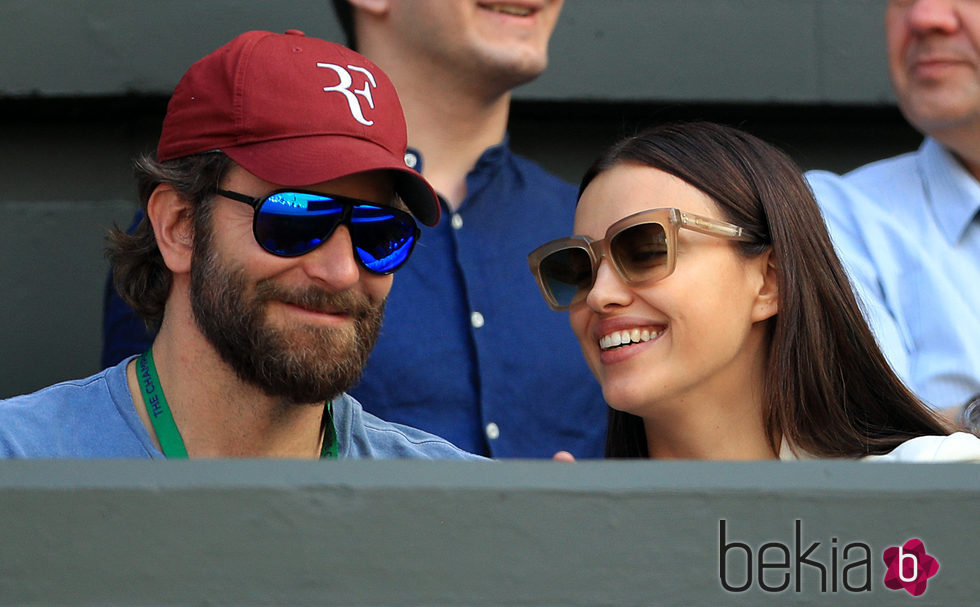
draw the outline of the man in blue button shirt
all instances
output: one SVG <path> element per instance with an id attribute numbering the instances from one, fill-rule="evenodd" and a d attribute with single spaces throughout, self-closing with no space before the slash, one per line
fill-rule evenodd
<path id="1" fill-rule="evenodd" d="M 838 249 L 865 304 L 868 318 L 888 358 L 901 377 L 926 401 L 956 420 L 966 404 L 980 394 L 980 2 L 949 0 L 890 0 L 885 17 L 890 72 L 901 110 L 910 123 L 927 136 L 918 151 L 866 165 L 841 177 L 825 172 L 809 172 L 808 177 L 822 208 Z"/>
<path id="2" fill-rule="evenodd" d="M 553 314 L 541 300 L 527 267 L 526 254 L 541 243 L 566 234 L 573 221 L 576 189 L 509 150 L 506 131 L 512 89 L 537 77 L 547 65 L 547 45 L 562 6 L 562 0 L 511 3 L 468 0 L 335 0 L 334 5 L 352 46 L 382 67 L 394 82 L 405 110 L 410 149 L 406 159 L 440 192 L 444 218 L 436 228 L 424 229 L 419 243 L 391 291 L 380 336 L 360 383 L 350 392 L 378 416 L 440 434 L 467 451 L 497 457 L 548 457 L 564 449 L 580 459 L 602 456 L 607 409 L 564 316 Z M 107 353 L 120 342 L 113 327 L 120 317 L 112 305 L 107 308 Z"/>

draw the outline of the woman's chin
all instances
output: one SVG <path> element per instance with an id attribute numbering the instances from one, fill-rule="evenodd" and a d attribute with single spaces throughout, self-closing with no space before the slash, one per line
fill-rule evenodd
<path id="1" fill-rule="evenodd" d="M 649 395 L 638 392 L 633 386 L 614 386 L 603 384 L 603 395 L 606 402 L 610 407 L 616 410 L 634 415 L 642 416 L 643 412 L 649 407 Z"/>

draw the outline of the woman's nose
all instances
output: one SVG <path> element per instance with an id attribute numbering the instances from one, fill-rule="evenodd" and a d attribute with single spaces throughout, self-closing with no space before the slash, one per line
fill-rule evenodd
<path id="1" fill-rule="evenodd" d="M 607 259 L 603 258 L 600 262 L 596 274 L 595 280 L 586 298 L 587 305 L 595 311 L 601 311 L 613 306 L 626 306 L 632 301 L 632 291 L 630 287 L 618 273 Z"/>

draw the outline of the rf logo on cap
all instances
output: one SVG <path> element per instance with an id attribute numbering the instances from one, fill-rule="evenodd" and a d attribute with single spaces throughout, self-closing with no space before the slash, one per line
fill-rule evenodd
<path id="1" fill-rule="evenodd" d="M 339 84 L 329 87 L 323 87 L 324 92 L 339 92 L 346 97 L 353 118 L 358 122 L 367 126 L 373 125 L 374 121 L 365 119 L 358 99 L 354 95 L 360 95 L 368 102 L 369 108 L 374 109 L 374 103 L 371 90 L 377 86 L 375 79 L 372 73 L 365 68 L 352 65 L 348 65 L 346 69 L 339 65 L 328 63 L 317 63 L 317 67 L 330 69 L 336 72 L 340 79 Z M 353 77 L 349 69 L 364 74 L 365 81 L 362 89 L 350 90 L 353 83 Z"/>

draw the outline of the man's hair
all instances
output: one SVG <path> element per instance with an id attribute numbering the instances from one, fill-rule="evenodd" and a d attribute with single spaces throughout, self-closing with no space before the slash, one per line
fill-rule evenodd
<path id="1" fill-rule="evenodd" d="M 870 331 L 827 232 L 820 210 L 797 165 L 783 152 L 749 134 L 730 127 L 701 122 L 657 126 L 614 144 L 584 175 L 579 194 L 601 173 L 623 163 L 652 167 L 679 178 L 710 196 L 727 221 L 743 227 L 755 240 L 734 245 L 741 255 L 752 257 L 770 249 L 778 280 L 778 313 L 767 321 L 769 345 L 764 391 L 764 405 L 770 446 L 779 453 L 779 437 L 815 456 L 848 457 L 885 453 L 914 436 L 949 433 L 944 423 L 902 384 L 890 367 Z M 606 451 L 608 457 L 649 457 L 643 421 L 637 416 L 611 409 Z"/>
<path id="2" fill-rule="evenodd" d="M 354 24 L 353 8 L 347 0 L 332 0 L 334 11 L 337 19 L 342 29 L 346 39 L 346 46 L 351 49 L 356 51 L 357 47 L 356 34 Z"/>
<path id="3" fill-rule="evenodd" d="M 159 328 L 171 286 L 172 274 L 165 264 L 156 242 L 154 230 L 146 213 L 148 202 L 156 187 L 167 183 L 192 204 L 192 220 L 195 230 L 210 223 L 211 205 L 206 203 L 212 198 L 221 181 L 233 163 L 226 155 L 220 152 L 210 152 L 158 163 L 152 155 L 145 154 L 136 159 L 134 164 L 139 200 L 144 215 L 130 234 L 116 227 L 110 231 L 106 253 L 112 268 L 114 285 L 121 298 L 141 316 L 148 327 L 154 330 Z"/>

